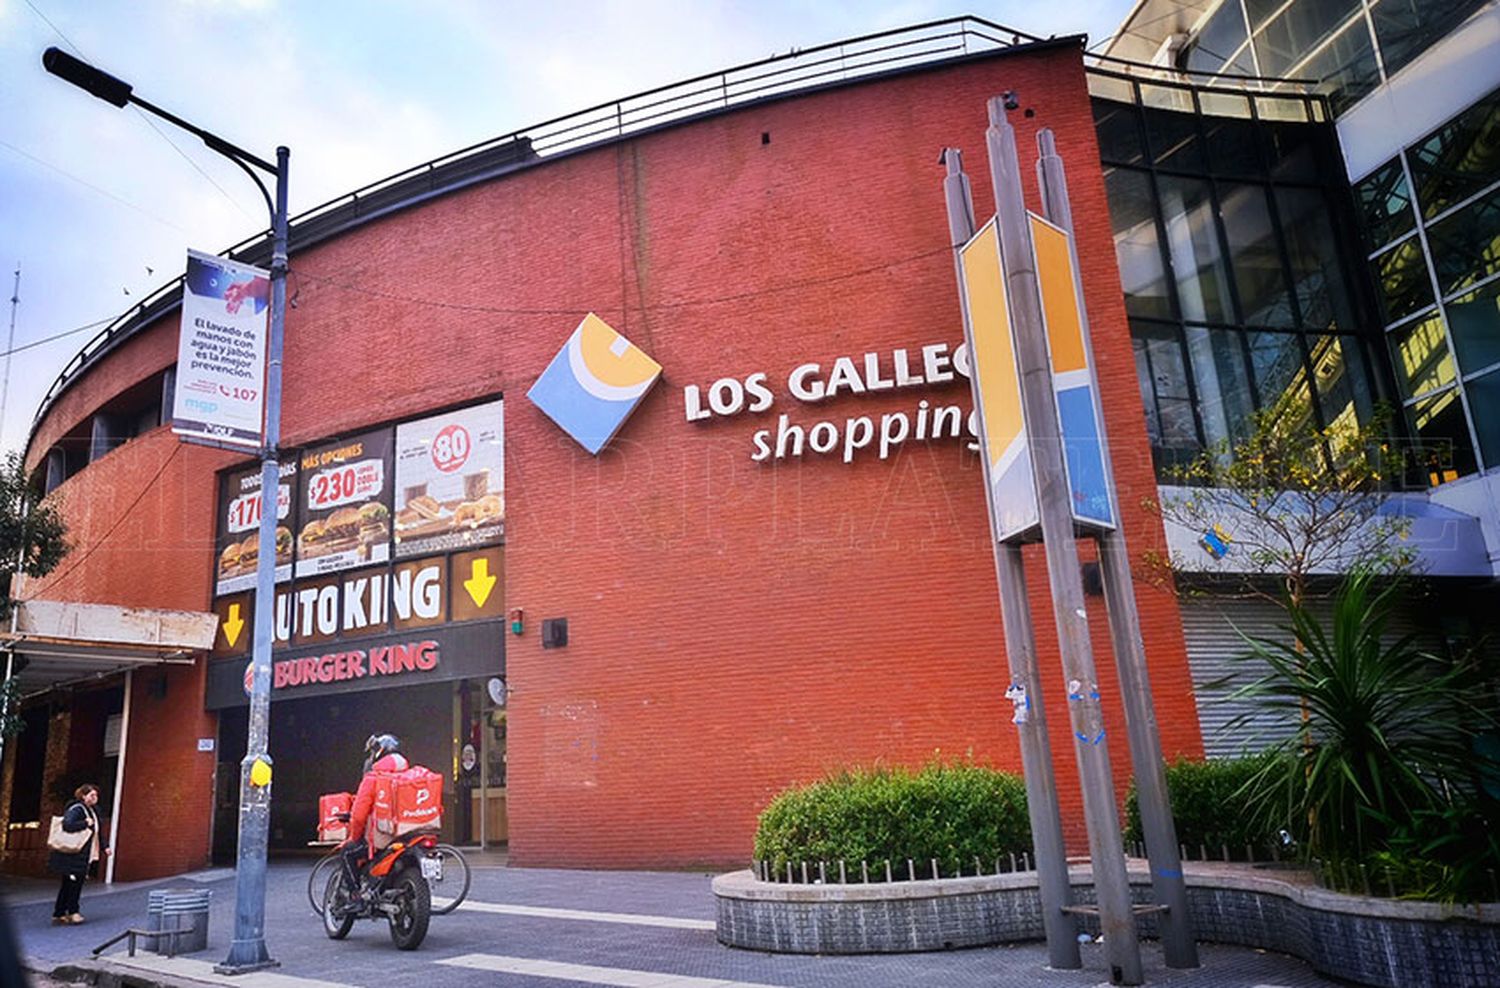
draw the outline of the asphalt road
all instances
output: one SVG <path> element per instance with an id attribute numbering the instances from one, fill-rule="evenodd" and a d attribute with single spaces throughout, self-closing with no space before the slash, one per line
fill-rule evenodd
<path id="1" fill-rule="evenodd" d="M 345 942 L 328 941 L 304 894 L 310 862 L 273 862 L 269 873 L 266 937 L 271 954 L 281 963 L 276 979 L 218 979 L 210 966 L 224 958 L 233 929 L 234 882 L 227 870 L 112 890 L 88 885 L 83 903 L 85 926 L 50 926 L 51 886 L 8 891 L 10 918 L 24 955 L 41 970 L 89 956 L 90 949 L 129 925 L 144 926 L 148 889 L 196 885 L 213 889 L 208 951 L 169 963 L 144 953 L 137 960 L 176 974 L 250 988 L 319 988 L 318 983 L 388 988 L 395 984 L 440 988 L 481 983 L 506 988 L 563 988 L 578 985 L 612 985 L 624 988 L 813 988 L 878 988 L 882 986 L 1094 986 L 1107 983 L 1101 946 L 1086 946 L 1082 971 L 1047 971 L 1042 944 L 917 954 L 845 957 L 772 955 L 727 948 L 713 934 L 714 903 L 707 874 L 477 868 L 468 902 L 454 913 L 434 919 L 422 949 L 406 954 L 393 949 L 385 923 L 360 922 Z M 1203 967 L 1194 971 L 1167 970 L 1154 943 L 1144 947 L 1148 984 L 1224 988 L 1307 988 L 1334 985 L 1297 959 L 1237 947 L 1203 946 Z"/>

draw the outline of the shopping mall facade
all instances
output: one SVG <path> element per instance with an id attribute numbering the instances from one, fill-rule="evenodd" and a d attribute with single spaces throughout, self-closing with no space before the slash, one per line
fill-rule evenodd
<path id="1" fill-rule="evenodd" d="M 1381 154 L 1349 134 L 1371 100 L 1400 100 L 1402 80 L 1470 31 L 1497 32 L 1494 5 L 1477 7 L 1363 90 L 1189 74 L 1231 70 L 1189 63 L 1219 8 L 1145 0 L 1102 60 L 1085 56 L 1083 38 L 1031 39 L 971 18 L 897 31 L 725 71 L 499 138 L 353 194 L 294 220 L 288 314 L 271 752 L 275 762 L 271 846 L 295 848 L 310 840 L 318 794 L 353 786 L 364 736 L 379 729 L 401 735 L 411 756 L 447 775 L 445 827 L 452 840 L 507 844 L 513 864 L 637 867 L 736 864 L 748 859 L 756 814 L 777 791 L 840 766 L 962 757 L 1019 770 L 980 467 L 970 447 L 968 361 L 937 152 L 965 150 L 979 217 L 993 213 L 985 156 L 986 100 L 1012 90 L 1029 206 L 1041 208 L 1029 165 L 1040 129 L 1051 129 L 1068 171 L 1079 266 L 1122 529 L 1132 556 L 1195 546 L 1148 509 L 1167 470 L 1278 401 L 1322 425 L 1367 420 L 1380 400 L 1403 405 L 1405 438 L 1422 444 L 1421 490 L 1394 491 L 1444 605 L 1412 619 L 1441 641 L 1460 642 L 1490 591 L 1499 545 L 1485 346 L 1500 346 L 1495 126 L 1500 69 L 1486 63 L 1488 89 Z M 75 548 L 56 572 L 23 588 L 29 606 L 211 613 L 212 645 L 58 643 L 22 622 L 10 640 L 27 729 L 6 744 L 0 786 L 0 870 L 35 870 L 46 819 L 77 781 L 100 780 L 118 814 L 118 878 L 169 874 L 232 855 L 238 761 L 244 750 L 252 530 L 259 478 L 247 456 L 179 441 L 170 429 L 182 287 L 175 283 L 122 317 L 69 364 L 36 415 L 26 462 L 66 519 Z M 1164 752 L 1192 757 L 1235 750 L 1222 709 L 1194 691 L 1236 648 L 1226 617 L 1254 630 L 1271 618 L 1247 600 L 1183 598 L 1145 578 L 1135 588 Z M 634 409 L 597 454 L 576 442 L 538 381 L 560 353 L 572 386 Z M 1070 835 L 1083 835 L 1066 713 L 1056 710 L 1052 743 Z M 1088 595 L 1109 733 L 1124 736 L 1101 598 Z M 1051 612 L 1038 545 L 1027 586 L 1036 615 Z M 1060 669 L 1051 621 L 1035 621 L 1043 669 Z M 1116 745 L 1112 766 L 1121 791 L 1131 775 L 1127 750 Z M 1460 225 L 1472 250 L 1444 253 Z M 235 255 L 264 262 L 261 238 Z"/>

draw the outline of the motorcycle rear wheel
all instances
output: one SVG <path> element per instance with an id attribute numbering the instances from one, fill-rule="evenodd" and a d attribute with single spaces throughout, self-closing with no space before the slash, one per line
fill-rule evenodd
<path id="1" fill-rule="evenodd" d="M 355 921 L 355 915 L 346 911 L 351 895 L 343 870 L 339 867 L 330 875 L 324 892 L 321 915 L 324 932 L 330 939 L 339 940 L 343 939 L 350 933 Z"/>
<path id="2" fill-rule="evenodd" d="M 407 865 L 394 882 L 395 898 L 399 906 L 397 913 L 389 917 L 390 932 L 393 943 L 399 950 L 416 950 L 427 934 L 431 913 L 431 898 L 429 885 L 415 866 Z"/>

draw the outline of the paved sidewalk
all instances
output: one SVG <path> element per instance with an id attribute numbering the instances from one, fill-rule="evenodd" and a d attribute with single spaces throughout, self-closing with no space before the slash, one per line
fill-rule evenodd
<path id="1" fill-rule="evenodd" d="M 1048 971 L 1042 944 L 931 953 L 856 957 L 771 955 L 727 948 L 713 938 L 714 903 L 708 874 L 476 868 L 469 901 L 454 914 L 433 919 L 428 939 L 416 953 L 396 952 L 383 923 L 361 922 L 345 942 L 328 941 L 304 894 L 311 861 L 273 862 L 268 877 L 267 944 L 282 966 L 271 975 L 228 979 L 213 975 L 211 966 L 224 958 L 233 929 L 234 883 L 225 870 L 110 889 L 91 885 L 82 903 L 89 923 L 76 927 L 50 926 L 51 894 L 38 898 L 39 889 L 23 889 L 8 911 L 22 950 L 35 968 L 44 970 L 89 957 L 90 949 L 130 925 L 143 925 L 149 888 L 196 886 L 213 890 L 208 952 L 170 960 L 142 952 L 134 961 L 133 975 L 164 984 L 220 983 L 246 988 L 318 988 L 332 984 L 387 988 L 392 984 L 422 984 L 423 988 L 456 988 L 478 982 L 503 988 L 569 988 L 580 985 L 611 985 L 626 988 L 870 988 L 929 985 L 945 988 L 1045 986 L 1088 988 L 1107 983 L 1101 946 L 1085 947 L 1083 971 Z M 1203 945 L 1203 967 L 1194 971 L 1165 970 L 1155 944 L 1144 948 L 1148 984 L 1224 988 L 1310 988 L 1334 985 L 1297 959 L 1235 947 Z M 121 953 L 110 955 L 112 964 L 131 963 Z"/>

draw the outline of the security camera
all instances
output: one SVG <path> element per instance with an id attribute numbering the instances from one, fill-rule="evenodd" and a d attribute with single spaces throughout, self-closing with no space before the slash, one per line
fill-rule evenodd
<path id="1" fill-rule="evenodd" d="M 1012 90 L 1008 90 L 1003 93 L 1004 108 L 1007 110 L 1013 111 L 1019 108 L 1020 104 L 1016 93 Z"/>

